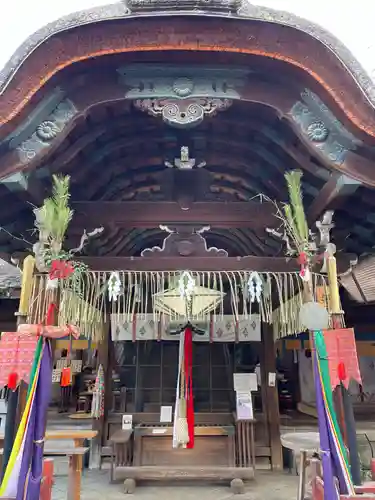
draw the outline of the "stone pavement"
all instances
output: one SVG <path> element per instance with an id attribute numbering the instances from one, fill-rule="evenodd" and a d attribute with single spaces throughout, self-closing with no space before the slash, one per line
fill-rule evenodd
<path id="1" fill-rule="evenodd" d="M 84 473 L 82 488 L 82 500 L 125 500 L 130 497 L 139 500 L 176 500 L 196 500 L 197 496 L 201 500 L 277 500 L 292 500 L 296 499 L 298 478 L 288 473 L 273 473 L 269 471 L 259 471 L 256 475 L 256 479 L 247 485 L 246 492 L 242 495 L 233 495 L 228 486 L 192 484 L 188 486 L 172 484 L 165 486 L 160 486 L 155 483 L 151 483 L 147 485 L 138 486 L 134 495 L 124 495 L 121 484 L 109 485 L 108 476 L 108 471 L 104 471 L 88 471 Z M 61 476 L 55 478 L 52 500 L 66 500 L 67 476 Z"/>

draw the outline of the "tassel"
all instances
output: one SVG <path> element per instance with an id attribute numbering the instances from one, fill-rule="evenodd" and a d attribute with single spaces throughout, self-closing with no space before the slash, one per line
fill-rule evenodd
<path id="1" fill-rule="evenodd" d="M 346 368 L 344 363 L 342 362 L 341 361 L 338 365 L 338 377 L 341 382 L 345 381 L 347 377 L 346 376 Z"/>
<path id="2" fill-rule="evenodd" d="M 18 381 L 18 376 L 17 372 L 12 372 L 10 373 L 9 373 L 7 386 L 9 390 L 14 391 L 16 390 Z"/>

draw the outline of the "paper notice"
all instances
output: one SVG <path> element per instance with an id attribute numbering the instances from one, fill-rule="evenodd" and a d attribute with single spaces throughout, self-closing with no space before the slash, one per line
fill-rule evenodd
<path id="1" fill-rule="evenodd" d="M 161 406 L 160 415 L 160 422 L 163 423 L 171 423 L 172 421 L 172 406 Z"/>
<path id="2" fill-rule="evenodd" d="M 239 393 L 247 393 L 253 391 L 257 391 L 258 387 L 257 381 L 257 377 L 255 373 L 234 373 L 233 376 L 234 390 Z"/>
<path id="3" fill-rule="evenodd" d="M 269 372 L 268 377 L 268 383 L 269 387 L 275 387 L 276 383 L 276 373 L 272 372 Z"/>
<path id="4" fill-rule="evenodd" d="M 253 411 L 252 396 L 250 392 L 246 393 L 240 393 L 236 392 L 236 397 L 237 419 L 240 420 L 253 420 Z"/>
<path id="5" fill-rule="evenodd" d="M 132 421 L 132 415 L 123 415 L 122 418 L 122 430 L 132 430 L 133 426 Z"/>
<path id="6" fill-rule="evenodd" d="M 167 431 L 167 429 L 159 428 L 155 428 L 152 430 L 152 434 L 161 435 L 165 434 Z"/>

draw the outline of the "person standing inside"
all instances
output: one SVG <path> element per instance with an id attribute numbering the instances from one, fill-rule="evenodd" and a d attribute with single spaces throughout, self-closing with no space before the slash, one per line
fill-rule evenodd
<path id="1" fill-rule="evenodd" d="M 59 413 L 65 413 L 69 412 L 70 405 L 72 384 L 71 367 L 66 365 L 62 370 L 60 384 L 60 396 L 61 394 L 60 403 L 60 408 Z M 68 359 L 68 352 L 65 348 L 61 354 L 61 359 Z"/>

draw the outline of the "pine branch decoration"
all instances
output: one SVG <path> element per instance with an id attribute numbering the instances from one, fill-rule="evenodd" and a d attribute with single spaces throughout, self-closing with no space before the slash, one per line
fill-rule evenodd
<path id="1" fill-rule="evenodd" d="M 286 179 L 289 196 L 289 204 L 285 204 L 283 208 L 284 212 L 286 226 L 286 230 L 290 239 L 293 241 L 298 253 L 304 252 L 308 252 L 309 248 L 309 230 L 304 208 L 303 203 L 303 198 L 301 185 L 302 173 L 299 169 L 284 173 Z"/>
<path id="2" fill-rule="evenodd" d="M 41 207 L 34 210 L 36 218 L 35 224 L 37 228 L 42 236 L 42 241 L 48 245 L 51 251 L 52 257 L 57 257 L 62 248 L 62 244 L 64 239 L 70 222 L 73 216 L 73 210 L 69 207 L 69 203 L 70 193 L 69 195 L 70 180 L 70 176 L 53 175 L 52 180 L 52 196 L 46 199 Z"/>

